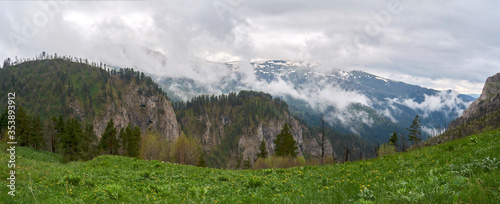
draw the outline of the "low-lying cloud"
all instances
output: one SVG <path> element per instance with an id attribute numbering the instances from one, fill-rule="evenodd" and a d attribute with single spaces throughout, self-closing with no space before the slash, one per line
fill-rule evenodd
<path id="1" fill-rule="evenodd" d="M 472 102 L 467 102 L 463 101 L 459 96 L 458 98 L 459 93 L 454 91 L 441 91 L 434 95 L 429 95 L 425 94 L 423 101 L 419 102 L 415 99 L 401 99 L 397 98 L 391 99 L 386 100 L 391 104 L 396 104 L 403 105 L 412 109 L 420 113 L 424 118 L 428 117 L 433 112 L 445 112 L 448 118 L 450 114 L 454 114 L 460 116 L 463 112 Z"/>

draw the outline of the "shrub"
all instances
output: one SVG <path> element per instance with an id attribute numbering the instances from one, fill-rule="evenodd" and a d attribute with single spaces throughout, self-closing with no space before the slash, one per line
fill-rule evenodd
<path id="1" fill-rule="evenodd" d="M 151 173 L 147 171 L 143 172 L 141 172 L 140 175 L 142 177 L 148 179 L 151 177 Z"/>
<path id="2" fill-rule="evenodd" d="M 251 188 L 256 188 L 262 186 L 263 182 L 259 179 L 255 177 L 251 177 L 248 181 L 247 185 L 246 186 L 246 187 Z"/>
<path id="3" fill-rule="evenodd" d="M 122 187 L 116 184 L 112 184 L 110 185 L 105 187 L 105 190 L 111 200 L 112 199 L 117 200 L 119 197 L 122 191 Z"/>
<path id="4" fill-rule="evenodd" d="M 260 158 L 259 158 L 255 161 L 254 166 L 253 168 L 256 169 L 265 169 L 269 168 L 269 167 L 266 162 L 266 159 Z"/>
<path id="5" fill-rule="evenodd" d="M 217 180 L 220 181 L 228 181 L 229 179 L 225 176 L 222 175 L 218 177 Z"/>
<path id="6" fill-rule="evenodd" d="M 65 181 L 70 184 L 72 185 L 76 185 L 75 186 L 79 184 L 81 180 L 81 178 L 79 176 L 75 175 L 69 175 L 65 177 L 64 176 L 64 181 Z"/>
<path id="7" fill-rule="evenodd" d="M 389 143 L 385 143 L 379 148 L 378 152 L 380 157 L 388 155 L 394 155 L 396 152 L 394 146 L 387 144 Z"/>

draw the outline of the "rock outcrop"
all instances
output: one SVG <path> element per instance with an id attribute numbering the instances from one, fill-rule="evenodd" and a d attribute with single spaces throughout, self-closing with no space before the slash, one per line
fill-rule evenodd
<path id="1" fill-rule="evenodd" d="M 500 73 L 497 74 L 488 78 L 485 83 L 481 96 L 468 107 L 460 118 L 450 123 L 449 129 L 452 129 L 481 117 L 487 114 L 495 111 L 500 109 Z"/>
<path id="2" fill-rule="evenodd" d="M 129 91 L 122 95 L 123 100 L 121 100 L 117 103 L 111 103 L 107 105 L 107 110 L 102 118 L 96 118 L 94 121 L 94 129 L 99 138 L 102 133 L 103 133 L 108 121 L 112 118 L 117 128 L 125 128 L 129 123 L 133 126 L 139 126 L 143 132 L 149 129 L 154 130 L 159 132 L 171 141 L 177 139 L 180 134 L 180 129 L 176 119 L 175 114 L 170 102 L 162 96 L 158 95 L 147 97 L 143 95 L 134 94 L 137 93 L 137 87 L 131 86 L 128 87 Z"/>
<path id="3" fill-rule="evenodd" d="M 485 83 L 481 96 L 468 107 L 464 112 L 462 116 L 451 122 L 446 132 L 441 135 L 432 138 L 423 143 L 419 143 L 418 147 L 435 145 L 471 135 L 500 127 L 500 73 L 497 74 L 488 78 Z"/>
<path id="4" fill-rule="evenodd" d="M 138 94 L 139 89 L 144 89 L 144 87 L 131 82 L 130 84 L 120 84 L 124 90 L 123 89 L 120 95 L 120 100 L 114 100 L 107 103 L 103 114 L 94 118 L 94 131 L 99 138 L 104 131 L 108 121 L 112 118 L 117 128 L 125 128 L 129 123 L 133 126 L 139 126 L 144 133 L 147 130 L 153 130 L 157 131 L 163 135 L 170 141 L 177 139 L 180 134 L 180 130 L 179 125 L 176 119 L 175 113 L 171 104 L 165 97 L 159 94 L 153 94 L 148 96 L 145 94 Z M 80 108 L 77 106 L 73 107 L 76 116 L 80 109 Z M 111 80 L 115 83 L 119 83 L 117 78 Z"/>

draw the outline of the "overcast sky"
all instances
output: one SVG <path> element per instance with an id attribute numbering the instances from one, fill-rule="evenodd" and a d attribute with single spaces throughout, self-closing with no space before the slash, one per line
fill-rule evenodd
<path id="1" fill-rule="evenodd" d="M 486 78 L 500 71 L 500 1 L 437 0 L 433 1 L 410 0 L 350 1 L 315 0 L 300 1 L 296 0 L 219 0 L 133 1 L 83 1 L 0 1 L 0 58 L 32 57 L 43 51 L 91 59 L 112 65 L 136 67 L 151 73 L 162 74 L 171 73 L 178 69 L 184 69 L 183 64 L 192 59 L 203 59 L 220 62 L 231 61 L 250 61 L 272 59 L 316 62 L 329 67 L 362 70 L 388 78 L 439 90 L 452 89 L 465 94 L 480 93 Z M 159 52 L 166 57 L 166 63 L 161 61 Z M 146 48 L 159 53 L 146 52 Z"/>

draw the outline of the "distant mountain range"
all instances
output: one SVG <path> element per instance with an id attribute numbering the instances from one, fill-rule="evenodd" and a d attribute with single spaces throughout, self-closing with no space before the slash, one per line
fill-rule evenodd
<path id="1" fill-rule="evenodd" d="M 242 90 L 251 90 L 267 92 L 286 101 L 289 105 L 291 113 L 299 116 L 311 125 L 319 126 L 321 117 L 325 117 L 331 127 L 342 133 L 351 134 L 358 134 L 369 141 L 375 143 L 381 143 L 386 142 L 391 133 L 395 131 L 406 134 L 405 128 L 409 126 L 412 120 L 417 114 L 422 117 L 423 133 L 429 136 L 442 132 L 450 121 L 460 116 L 467 106 L 476 99 L 472 96 L 460 94 L 452 91 L 439 91 L 384 78 L 361 71 L 343 70 L 308 62 L 296 62 L 281 60 L 273 60 L 247 63 L 241 62 L 217 63 L 199 60 L 190 64 L 194 76 L 184 77 L 153 77 L 162 87 L 174 101 L 186 100 L 202 94 L 225 94 Z"/>

